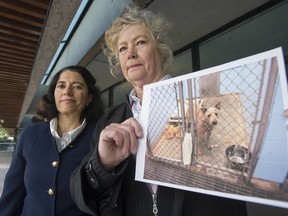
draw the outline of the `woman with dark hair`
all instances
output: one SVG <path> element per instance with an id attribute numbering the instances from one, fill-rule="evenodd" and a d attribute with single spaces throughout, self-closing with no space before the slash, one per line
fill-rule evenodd
<path id="1" fill-rule="evenodd" d="M 90 142 L 96 123 L 103 112 L 103 107 L 99 89 L 95 86 L 96 81 L 89 71 L 83 67 L 77 66 L 70 66 L 62 69 L 54 76 L 46 94 L 41 99 L 37 113 L 48 121 L 33 124 L 25 127 L 17 143 L 10 167 L 6 175 L 5 179 L 3 192 L 0 201 L 0 216 L 37 216 L 41 215 L 77 216 L 81 216 L 88 215 L 79 210 L 71 198 L 69 187 L 69 181 L 71 174 L 80 163 L 84 156 L 89 152 L 90 146 Z"/>
<path id="2" fill-rule="evenodd" d="M 91 74 L 86 68 L 79 66 L 70 66 L 65 68 L 64 68 L 57 73 L 53 78 L 48 88 L 48 92 L 42 98 L 40 102 L 41 106 L 38 107 L 37 114 L 45 118 L 46 119 L 50 120 L 58 116 L 59 112 L 56 106 L 54 95 L 54 91 L 60 76 L 62 73 L 68 70 L 79 73 L 83 78 L 87 86 L 89 94 L 91 94 L 93 98 L 92 99 L 88 106 L 87 105 L 81 114 L 80 120 L 83 121 L 84 117 L 88 121 L 92 120 L 93 121 L 97 120 L 103 113 L 102 101 L 100 97 L 100 93 L 97 87 L 95 86 L 96 82 L 95 78 Z"/>

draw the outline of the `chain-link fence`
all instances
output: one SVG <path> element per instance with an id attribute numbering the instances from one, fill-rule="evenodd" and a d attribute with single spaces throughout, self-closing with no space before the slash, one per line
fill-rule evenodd
<path id="1" fill-rule="evenodd" d="M 219 72 L 200 76 L 185 80 L 152 88 L 150 95 L 148 134 L 147 142 L 148 152 L 146 159 L 161 163 L 173 165 L 170 170 L 182 168 L 193 173 L 197 173 L 204 178 L 210 177 L 221 180 L 219 184 L 225 182 L 237 185 L 241 181 L 247 185 L 251 183 L 263 141 L 273 98 L 274 90 L 277 80 L 277 59 L 269 59 Z M 191 179 L 190 186 L 197 184 Z M 145 170 L 145 176 L 149 175 L 149 171 Z M 199 182 L 204 182 L 200 177 Z"/>

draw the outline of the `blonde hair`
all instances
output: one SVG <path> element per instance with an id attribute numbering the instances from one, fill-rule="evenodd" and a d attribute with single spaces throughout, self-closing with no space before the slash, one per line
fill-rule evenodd
<path id="1" fill-rule="evenodd" d="M 125 7 L 120 16 L 115 19 L 112 24 L 105 33 L 105 42 L 104 53 L 107 57 L 109 62 L 110 71 L 113 76 L 119 79 L 123 78 L 123 76 L 117 54 L 118 52 L 117 47 L 117 43 L 120 31 L 122 30 L 124 26 L 132 24 L 143 24 L 151 34 L 155 44 L 156 48 L 160 55 L 162 60 L 161 64 L 163 72 L 165 71 L 168 66 L 173 60 L 173 54 L 171 49 L 168 43 L 168 36 L 167 32 L 170 27 L 170 23 L 165 20 L 164 17 L 159 14 L 155 14 L 150 11 L 145 9 L 141 9 L 136 5 L 134 3 L 130 3 Z"/>

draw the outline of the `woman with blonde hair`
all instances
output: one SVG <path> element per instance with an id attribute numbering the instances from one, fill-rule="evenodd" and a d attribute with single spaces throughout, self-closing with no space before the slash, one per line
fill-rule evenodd
<path id="1" fill-rule="evenodd" d="M 126 103 L 121 104 L 111 109 L 97 124 L 93 141 L 95 146 L 87 157 L 73 175 L 71 181 L 71 193 L 76 203 L 81 210 L 93 215 L 132 216 L 146 216 L 150 215 L 169 216 L 215 215 L 247 216 L 245 202 L 221 198 L 164 187 L 135 181 L 135 156 L 137 149 L 137 139 L 142 137 L 142 130 L 137 120 L 140 116 L 144 85 L 156 82 L 171 77 L 165 74 L 165 70 L 173 58 L 171 49 L 167 44 L 166 36 L 168 24 L 164 18 L 147 10 L 142 10 L 133 4 L 129 4 L 106 32 L 105 36 L 106 48 L 105 52 L 110 64 L 110 70 L 115 76 L 124 75 L 125 79 L 134 86 Z"/>

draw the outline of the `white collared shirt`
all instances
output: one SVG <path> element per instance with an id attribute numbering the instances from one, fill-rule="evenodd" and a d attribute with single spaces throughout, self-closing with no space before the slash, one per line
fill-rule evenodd
<path id="1" fill-rule="evenodd" d="M 59 152 L 60 152 L 68 146 L 83 130 L 85 127 L 87 123 L 86 124 L 86 119 L 84 119 L 81 125 L 73 130 L 63 134 L 61 138 L 57 132 L 57 128 L 58 120 L 55 116 L 50 122 L 50 130 L 52 135 L 55 139 L 58 151 Z"/>

